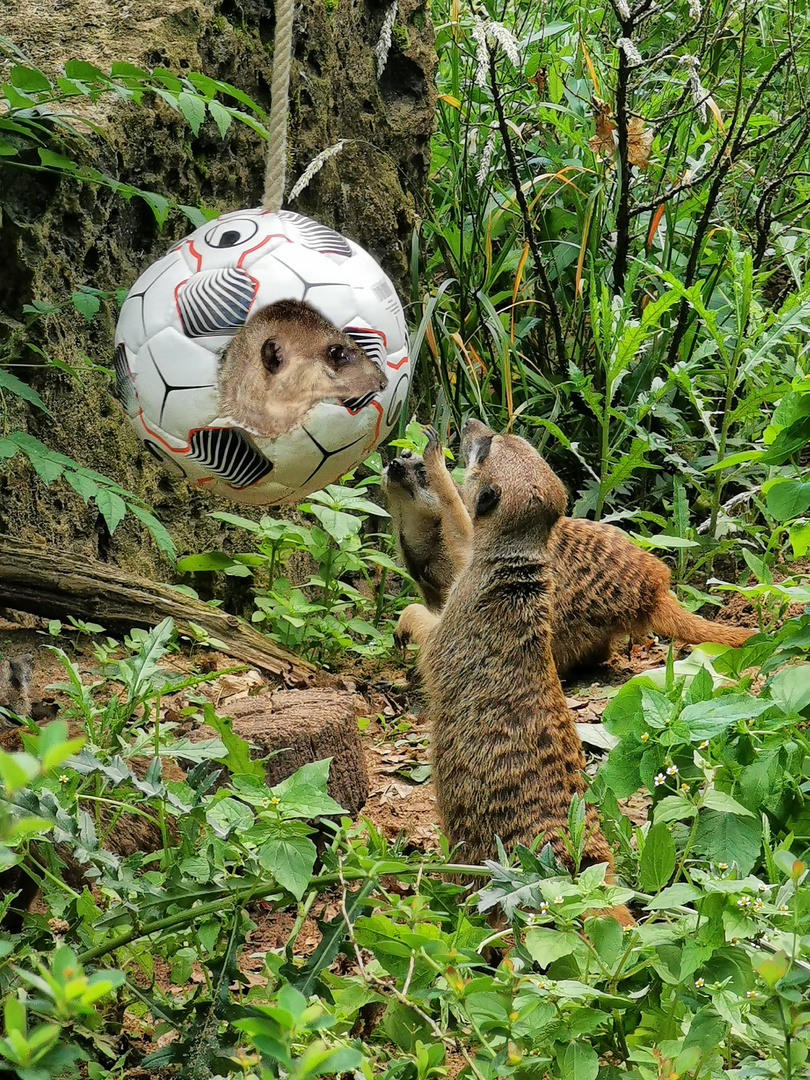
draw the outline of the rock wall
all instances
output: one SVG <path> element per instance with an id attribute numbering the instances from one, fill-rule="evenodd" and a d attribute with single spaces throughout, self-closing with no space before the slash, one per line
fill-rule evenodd
<path id="1" fill-rule="evenodd" d="M 152 260 L 192 226 L 176 212 L 161 229 L 142 199 L 127 201 L 105 189 L 10 166 L 0 156 L 0 362 L 11 360 L 15 374 L 37 388 L 53 414 L 47 418 L 8 394 L 2 403 L 4 432 L 24 428 L 51 447 L 108 476 L 149 503 L 171 533 L 181 553 L 233 546 L 226 528 L 208 516 L 213 509 L 235 509 L 169 475 L 143 451 L 111 393 L 110 369 L 116 306 L 107 299 L 89 326 L 68 301 L 80 284 L 107 291 L 128 287 Z M 303 0 L 296 7 L 287 190 L 316 154 L 344 138 L 348 142 L 290 207 L 332 225 L 373 252 L 407 299 L 407 264 L 414 205 L 426 182 L 435 104 L 432 27 L 423 0 L 400 0 L 387 67 L 378 80 L 373 52 L 388 5 L 365 0 Z M 183 73 L 195 70 L 232 83 L 269 110 L 274 21 L 269 0 L 159 0 L 122 5 L 111 0 L 21 0 L 0 10 L 0 32 L 50 77 L 59 73 L 66 60 L 81 58 L 106 70 L 116 60 Z M 180 203 L 223 211 L 260 204 L 266 142 L 246 126 L 234 124 L 223 140 L 209 118 L 196 137 L 178 114 L 157 98 L 136 106 L 109 96 L 86 114 L 106 132 L 104 140 L 88 131 L 88 144 L 73 143 L 74 155 L 122 181 L 169 195 Z M 110 537 L 101 517 L 62 481 L 47 488 L 19 455 L 0 468 L 0 531 L 108 560 L 162 580 L 173 574 L 144 528 L 128 516 Z M 36 320 L 23 309 L 37 299 L 61 309 Z M 44 365 L 42 354 L 62 366 Z"/>

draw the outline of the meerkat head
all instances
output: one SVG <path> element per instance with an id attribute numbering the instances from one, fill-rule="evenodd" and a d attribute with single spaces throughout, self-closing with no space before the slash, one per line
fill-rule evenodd
<path id="1" fill-rule="evenodd" d="M 327 322 L 310 304 L 296 300 L 284 300 L 266 306 L 257 311 L 234 337 L 223 356 L 219 374 L 220 414 L 255 435 L 273 438 L 297 426 L 312 407 L 322 401 L 339 401 L 352 410 L 361 408 L 387 386 L 387 376 L 353 339 Z"/>
<path id="2" fill-rule="evenodd" d="M 528 533 L 546 535 L 566 509 L 567 497 L 563 485 L 542 457 L 526 440 L 514 435 L 499 435 L 477 420 L 468 420 L 462 427 L 462 452 L 466 468 L 463 496 L 476 530 L 493 528 L 499 533 Z"/>
<path id="3" fill-rule="evenodd" d="M 381 486 L 388 500 L 407 500 L 425 502 L 438 506 L 438 499 L 430 488 L 426 469 L 422 456 L 406 449 L 383 469 Z"/>

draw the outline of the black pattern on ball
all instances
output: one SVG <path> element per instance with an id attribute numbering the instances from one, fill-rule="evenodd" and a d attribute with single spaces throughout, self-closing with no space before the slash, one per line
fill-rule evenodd
<path id="1" fill-rule="evenodd" d="M 128 416 L 134 415 L 137 411 L 137 399 L 132 376 L 127 357 L 126 346 L 121 342 L 114 350 L 113 359 L 113 368 L 115 376 L 115 394 Z"/>
<path id="2" fill-rule="evenodd" d="M 191 433 L 188 457 L 237 489 L 249 487 L 272 471 L 273 463 L 259 452 L 242 430 L 234 428 L 205 428 Z"/>
<path id="3" fill-rule="evenodd" d="M 347 258 L 351 256 L 352 250 L 346 239 L 336 232 L 307 217 L 287 211 L 279 211 L 279 217 L 291 220 L 302 237 L 302 246 L 324 253 L 340 255 Z"/>
<path id="4" fill-rule="evenodd" d="M 176 296 L 177 309 L 186 337 L 195 338 L 235 333 L 245 323 L 259 284 L 242 268 L 223 268 L 195 274 L 178 288 Z"/>

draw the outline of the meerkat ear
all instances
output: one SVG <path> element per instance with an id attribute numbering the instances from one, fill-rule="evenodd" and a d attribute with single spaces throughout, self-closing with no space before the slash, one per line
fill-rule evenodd
<path id="1" fill-rule="evenodd" d="M 273 338 L 267 338 L 264 342 L 261 349 L 261 358 L 264 368 L 271 374 L 276 374 L 282 365 L 283 358 Z"/>
<path id="2" fill-rule="evenodd" d="M 490 513 L 499 505 L 501 498 L 501 491 L 498 487 L 486 484 L 482 487 L 477 496 L 474 509 L 474 516 L 477 518 L 484 517 Z"/>

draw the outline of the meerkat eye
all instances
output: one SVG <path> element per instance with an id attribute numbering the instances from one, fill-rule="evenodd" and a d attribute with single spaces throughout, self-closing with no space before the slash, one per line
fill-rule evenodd
<path id="1" fill-rule="evenodd" d="M 336 370 L 346 366 L 351 362 L 351 357 L 342 345 L 335 344 L 330 346 L 328 350 L 329 361 Z"/>
<path id="2" fill-rule="evenodd" d="M 482 487 L 479 492 L 476 499 L 474 512 L 476 517 L 483 517 L 489 514 L 497 507 L 501 500 L 501 493 L 500 489 L 492 485 L 487 484 Z"/>
<path id="3" fill-rule="evenodd" d="M 261 350 L 261 358 L 264 368 L 271 374 L 276 374 L 282 365 L 283 358 L 275 343 L 274 339 L 269 338 L 264 341 Z"/>

